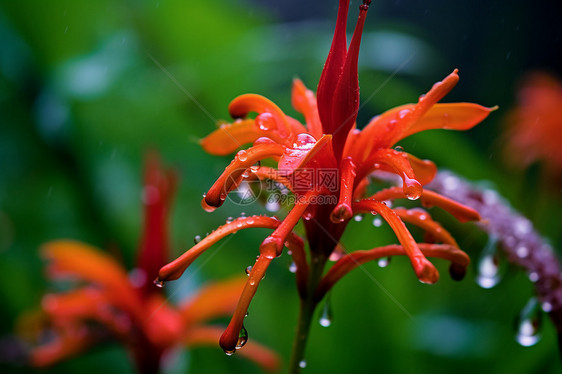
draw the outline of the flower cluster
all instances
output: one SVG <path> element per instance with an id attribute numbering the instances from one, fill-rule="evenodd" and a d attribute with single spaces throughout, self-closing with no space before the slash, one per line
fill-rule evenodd
<path id="1" fill-rule="evenodd" d="M 436 167 L 431 161 L 423 160 L 394 147 L 401 139 L 424 130 L 435 129 L 468 130 L 483 120 L 493 109 L 470 103 L 438 103 L 459 81 L 457 70 L 435 85 L 415 103 L 394 108 L 374 118 L 361 130 L 356 127 L 359 98 L 357 63 L 362 32 L 370 1 L 363 2 L 349 48 L 346 41 L 346 29 L 349 1 L 341 0 L 332 46 L 320 79 L 316 95 L 298 79 L 293 82 L 292 104 L 304 117 L 304 124 L 286 114 L 273 102 L 258 94 L 246 94 L 233 99 L 228 109 L 235 122 L 223 124 L 200 143 L 211 154 L 226 155 L 247 144 L 252 146 L 238 151 L 232 161 L 204 196 L 202 207 L 210 212 L 222 205 L 228 194 L 245 181 L 252 179 L 270 179 L 290 190 L 298 198 L 284 219 L 264 216 L 241 217 L 220 227 L 178 258 L 161 269 L 156 282 L 161 283 L 179 278 L 188 266 L 216 242 L 228 235 L 247 228 L 268 228 L 274 231 L 261 242 L 258 259 L 252 267 L 230 324 L 219 341 L 226 353 L 233 353 L 240 345 L 239 336 L 248 307 L 269 265 L 287 247 L 296 267 L 296 278 L 300 297 L 314 307 L 337 280 L 362 263 L 382 257 L 404 255 L 408 257 L 419 280 L 427 284 L 438 281 L 438 271 L 426 257 L 438 257 L 451 261 L 450 272 L 455 279 L 463 278 L 469 259 L 449 233 L 422 208 L 391 208 L 391 202 L 402 199 L 419 200 L 425 206 L 436 206 L 444 209 L 463 222 L 480 219 L 476 211 L 442 195 L 423 189 L 436 175 Z M 385 219 L 396 234 L 399 244 L 347 253 L 339 243 L 348 222 L 357 214 L 375 214 Z M 314 178 L 306 189 L 294 187 L 294 175 L 311 170 L 337 170 L 336 188 L 330 189 Z M 402 185 L 381 190 L 369 196 L 367 191 L 373 172 L 397 175 Z M 420 227 L 427 233 L 426 242 L 417 243 L 404 222 Z M 294 228 L 302 218 L 306 235 L 304 240 L 295 233 Z M 315 196 L 335 197 L 332 203 L 319 204 Z M 265 159 L 272 159 L 278 168 L 261 165 Z M 336 262 L 324 273 L 329 258 Z M 310 253 L 305 252 L 305 241 Z"/>
<path id="2" fill-rule="evenodd" d="M 94 345 L 107 341 L 119 340 L 128 348 L 140 373 L 158 373 L 163 355 L 174 348 L 182 346 L 192 347 L 214 345 L 222 332 L 222 327 L 205 324 L 207 321 L 230 314 L 235 308 L 245 280 L 236 278 L 208 285 L 176 307 L 167 301 L 162 291 L 150 282 L 156 275 L 158 270 L 167 260 L 168 245 L 167 226 L 167 217 L 176 183 L 175 173 L 163 170 L 153 153 L 147 158 L 143 196 L 145 211 L 144 230 L 137 261 L 137 267 L 130 273 L 112 257 L 100 250 L 87 244 L 69 240 L 57 240 L 45 244 L 41 250 L 48 261 L 48 277 L 53 280 L 71 279 L 76 286 L 65 292 L 47 294 L 43 299 L 41 312 L 28 315 L 23 325 L 27 326 L 22 332 L 35 342 L 29 357 L 32 366 L 42 367 L 54 364 L 86 350 Z M 249 343 L 244 355 L 253 360 L 265 370 L 275 370 L 278 366 L 277 356 L 266 348 L 254 343 Z"/>

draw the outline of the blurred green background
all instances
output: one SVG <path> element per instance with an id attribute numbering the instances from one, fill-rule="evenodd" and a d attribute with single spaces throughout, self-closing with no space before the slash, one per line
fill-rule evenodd
<path id="1" fill-rule="evenodd" d="M 194 236 L 212 231 L 228 217 L 239 215 L 242 209 L 231 203 L 209 215 L 200 208 L 201 196 L 231 159 L 208 156 L 196 141 L 212 131 L 218 119 L 228 119 L 227 106 L 232 97 L 252 91 L 269 97 L 288 113 L 296 115 L 290 106 L 291 79 L 298 76 L 311 88 L 315 88 L 329 47 L 338 1 L 288 1 L 282 2 L 162 0 L 99 1 L 0 1 L 0 325 L 2 337 L 12 334 L 18 314 L 38 307 L 43 293 L 49 289 L 37 251 L 40 244 L 55 238 L 73 238 L 105 248 L 118 248 L 126 265 L 131 267 L 140 236 L 142 160 L 146 149 L 158 149 L 166 163 L 180 171 L 180 189 L 174 204 L 171 230 L 174 258 L 191 245 Z M 474 180 L 486 180 L 528 217 L 558 250 L 562 247 L 560 186 L 541 178 L 541 165 L 525 170 L 507 169 L 502 155 L 504 115 L 515 104 L 517 83 L 527 71 L 539 69 L 562 74 L 562 33 L 555 23 L 562 15 L 560 2 L 504 1 L 405 1 L 373 2 L 366 25 L 360 64 L 362 107 L 358 121 L 361 125 L 374 115 L 393 106 L 414 101 L 455 68 L 460 68 L 461 82 L 444 101 L 469 101 L 500 108 L 478 127 L 464 134 L 433 130 L 402 142 L 407 151 Z M 372 263 L 343 279 L 332 292 L 333 325 L 327 328 L 313 326 L 306 357 L 308 365 L 304 372 L 406 373 L 412 372 L 560 373 L 554 326 L 544 317 L 541 342 L 527 349 L 514 342 L 514 320 L 534 291 L 524 271 L 509 267 L 501 283 L 490 291 L 481 289 L 474 283 L 474 267 L 460 284 L 448 279 L 446 263 L 437 263 L 443 277 L 436 286 L 420 285 L 406 260 L 397 258 L 384 270 Z M 298 305 L 294 277 L 287 269 L 291 260 L 285 255 L 274 262 L 251 305 L 246 324 L 250 337 L 277 350 L 286 361 L 290 353 Z M 170 285 L 172 289 L 186 290 L 211 279 L 221 279 L 243 271 L 254 259 L 265 231 L 240 232 L 224 245 L 217 245 L 186 273 L 190 283 Z M 237 357 L 226 357 L 218 347 L 184 352 L 179 363 L 165 370 L 171 373 L 216 373 L 259 372 L 253 364 Z M 64 373 L 87 372 L 126 373 L 134 370 L 120 345 L 103 346 L 43 372 Z M 351 223 L 343 241 L 349 249 L 366 249 L 394 240 L 389 228 L 376 228 L 366 219 Z M 470 226 L 454 225 L 461 245 L 475 260 L 482 249 L 482 236 Z M 35 372 L 24 366 L 1 363 L 1 372 Z M 246 214 L 266 212 L 261 206 L 242 207 Z M 358 11 L 352 4 L 350 24 Z"/>

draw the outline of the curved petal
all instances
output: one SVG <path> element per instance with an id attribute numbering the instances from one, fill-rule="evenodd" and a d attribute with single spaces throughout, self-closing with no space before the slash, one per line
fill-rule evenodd
<path id="1" fill-rule="evenodd" d="M 363 200 L 354 204 L 354 212 L 377 212 L 387 222 L 394 232 L 409 258 L 416 274 L 419 280 L 425 283 L 434 283 L 439 279 L 439 274 L 434 266 L 428 261 L 420 250 L 417 243 L 400 218 L 395 212 L 383 203 L 372 200 Z"/>
<path id="2" fill-rule="evenodd" d="M 497 107 L 488 108 L 474 103 L 444 103 L 434 105 L 418 120 L 411 125 L 402 135 L 398 140 L 419 132 L 432 129 L 467 130 L 475 126 L 483 120 L 493 111 L 497 109 Z"/>
<path id="3" fill-rule="evenodd" d="M 255 112 L 259 114 L 255 122 L 262 122 L 262 126 L 258 123 L 258 127 L 266 128 L 269 131 L 278 132 L 281 138 L 288 139 L 292 134 L 292 130 L 283 111 L 274 103 L 270 100 L 260 95 L 254 94 L 244 94 L 236 98 L 230 103 L 228 108 L 229 112 L 233 118 L 244 118 L 251 112 Z"/>
<path id="4" fill-rule="evenodd" d="M 316 292 L 317 299 L 321 299 L 333 286 L 339 280 L 348 273 L 359 266 L 367 262 L 381 258 L 402 255 L 407 255 L 407 252 L 403 246 L 399 245 L 390 245 L 369 250 L 355 251 L 342 257 L 333 265 L 320 282 Z M 419 247 L 424 256 L 441 258 L 452 262 L 451 266 L 457 266 L 464 269 L 469 265 L 470 259 L 466 253 L 454 246 L 445 244 L 434 244 L 420 243 Z"/>
<path id="5" fill-rule="evenodd" d="M 44 244 L 41 249 L 44 256 L 51 261 L 48 267 L 48 272 L 51 277 L 62 276 L 68 274 L 104 287 L 113 302 L 132 312 L 138 311 L 139 307 L 139 301 L 134 290 L 129 282 L 128 276 L 124 269 L 113 258 L 90 245 L 76 241 L 68 240 L 58 240 Z"/>
<path id="6" fill-rule="evenodd" d="M 252 216 L 248 217 L 242 217 L 237 219 L 218 228 L 175 260 L 164 266 L 160 270 L 158 278 L 155 282 L 163 284 L 163 282 L 178 279 L 190 264 L 194 261 L 211 246 L 223 238 L 242 229 L 251 228 L 266 228 L 275 229 L 280 225 L 280 221 L 275 218 L 263 216 Z"/>
<path id="7" fill-rule="evenodd" d="M 216 155 L 226 155 L 230 154 L 245 144 L 251 143 L 261 137 L 270 137 L 273 135 L 269 132 L 261 130 L 255 123 L 254 119 L 246 119 L 242 120 L 238 120 L 230 124 L 223 124 L 217 129 L 200 141 L 200 144 L 206 152 Z"/>
<path id="8" fill-rule="evenodd" d="M 218 317 L 232 314 L 236 307 L 237 303 L 247 279 L 246 277 L 236 277 L 231 279 L 219 282 L 215 282 L 205 286 L 201 289 L 192 297 L 181 304 L 178 309 L 186 325 L 198 323 Z"/>

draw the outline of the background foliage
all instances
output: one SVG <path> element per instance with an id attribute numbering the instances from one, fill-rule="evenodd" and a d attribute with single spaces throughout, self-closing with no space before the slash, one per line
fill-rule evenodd
<path id="1" fill-rule="evenodd" d="M 232 203 L 209 215 L 199 205 L 201 196 L 230 160 L 204 154 L 196 141 L 213 130 L 218 119 L 228 119 L 227 106 L 233 97 L 249 91 L 266 95 L 291 114 L 290 81 L 298 75 L 311 89 L 316 86 L 332 34 L 338 2 L 296 1 L 279 2 L 162 0 L 96 1 L 1 1 L 0 6 L 0 267 L 0 331 L 5 337 L 14 332 L 18 314 L 37 307 L 48 286 L 37 247 L 49 240 L 68 236 L 107 249 L 132 267 L 141 227 L 141 176 L 143 153 L 150 148 L 158 149 L 166 163 L 175 166 L 181 174 L 180 190 L 174 205 L 171 232 L 175 256 L 190 246 L 195 235 L 203 235 L 242 210 Z M 363 125 L 370 117 L 393 106 L 413 101 L 457 66 L 462 80 L 445 101 L 471 101 L 501 108 L 470 133 L 431 132 L 417 135 L 401 144 L 410 152 L 474 180 L 485 180 L 527 215 L 556 248 L 562 247 L 560 186 L 542 178 L 540 164 L 525 170 L 507 169 L 502 155 L 504 115 L 515 103 L 517 82 L 528 70 L 539 69 L 562 74 L 562 31 L 553 25 L 562 15 L 561 6 L 555 2 L 507 1 L 374 1 L 367 22 L 360 64 L 360 79 L 363 105 L 358 122 Z M 357 270 L 336 286 L 331 296 L 334 319 L 329 329 L 314 325 L 307 354 L 308 372 L 470 372 L 519 373 L 560 371 L 554 328 L 545 317 L 541 343 L 526 349 L 514 342 L 513 320 L 534 292 L 525 273 L 515 268 L 506 269 L 502 283 L 490 290 L 479 289 L 474 280 L 474 267 L 462 283 L 447 280 L 445 263 L 438 264 L 443 275 L 437 286 L 420 285 L 405 259 L 396 259 L 384 270 L 370 263 L 365 272 Z M 287 256 L 282 256 L 271 268 L 251 306 L 246 325 L 251 338 L 267 344 L 288 358 L 297 314 L 297 295 Z M 254 260 L 262 233 L 242 232 L 209 253 L 183 277 L 188 280 L 171 286 L 176 298 L 210 279 L 220 279 L 244 270 Z M 227 357 L 217 348 L 185 351 L 167 372 L 257 372 L 256 366 L 241 359 Z M 46 372 L 133 372 L 121 346 L 100 347 Z M 348 248 L 358 249 L 394 240 L 389 229 L 374 227 L 370 218 L 351 223 L 343 240 Z M 474 230 L 456 225 L 461 244 L 476 260 L 486 239 Z M 1 371 L 34 372 L 23 366 L 2 364 Z M 248 214 L 266 211 L 254 205 L 241 208 Z"/>

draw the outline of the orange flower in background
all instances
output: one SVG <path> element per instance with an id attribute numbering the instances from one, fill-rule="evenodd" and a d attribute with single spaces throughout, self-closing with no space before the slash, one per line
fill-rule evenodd
<path id="1" fill-rule="evenodd" d="M 507 126 L 505 157 L 512 164 L 526 167 L 535 162 L 541 163 L 545 168 L 546 174 L 562 180 L 562 82 L 556 78 L 546 73 L 535 72 L 526 77 L 518 92 L 517 105 L 506 118 L 506 128 Z"/>
<path id="2" fill-rule="evenodd" d="M 414 104 L 407 104 L 390 110 L 374 118 L 360 131 L 355 124 L 359 107 L 359 92 L 357 65 L 361 35 L 370 1 L 364 1 L 360 7 L 359 18 L 348 49 L 346 39 L 346 29 L 349 1 L 341 0 L 332 46 L 320 79 L 316 96 L 299 79 L 293 82 L 292 101 L 294 108 L 304 116 L 305 124 L 285 114 L 275 103 L 260 95 L 248 94 L 237 97 L 229 105 L 229 112 L 236 121 L 222 126 L 200 142 L 204 149 L 211 154 L 226 155 L 250 143 L 250 148 L 239 150 L 232 161 L 204 196 L 202 205 L 205 210 L 212 211 L 221 206 L 229 194 L 249 181 L 269 180 L 291 192 L 294 203 L 284 219 L 264 216 L 241 217 L 227 222 L 172 262 L 161 269 L 155 282 L 159 284 L 179 278 L 189 265 L 215 243 L 226 236 L 248 228 L 268 228 L 274 231 L 262 241 L 256 262 L 249 270 L 248 278 L 231 321 L 220 340 L 220 345 L 228 355 L 240 348 L 240 331 L 245 332 L 243 321 L 251 301 L 269 265 L 286 247 L 293 259 L 301 305 L 299 321 L 290 369 L 299 372 L 313 311 L 318 303 L 337 280 L 362 263 L 383 257 L 407 255 L 419 280 L 427 284 L 438 281 L 438 271 L 426 257 L 438 257 L 451 261 L 450 273 L 456 279 L 463 279 L 469 259 L 449 233 L 422 208 L 391 208 L 391 203 L 400 199 L 419 200 L 425 206 L 439 206 L 463 222 L 480 219 L 478 213 L 472 209 L 424 188 L 436 175 L 436 167 L 431 161 L 421 160 L 393 146 L 402 139 L 421 131 L 432 129 L 468 130 L 485 118 L 493 109 L 470 103 L 437 104 L 459 81 L 457 70 L 435 85 Z M 368 250 L 347 252 L 339 242 L 348 222 L 355 216 L 366 213 L 381 216 L 394 231 L 399 243 Z M 401 182 L 396 186 L 381 190 L 369 196 L 367 189 L 374 173 L 395 176 Z M 423 228 L 428 242 L 417 243 L 404 222 Z M 305 240 L 293 231 L 301 218 L 305 229 Z M 325 272 L 328 259 L 335 260 L 334 264 Z M 305 253 L 305 241 L 308 245 L 309 253 Z"/>
<path id="3" fill-rule="evenodd" d="M 176 184 L 176 174 L 162 169 L 155 155 L 151 154 L 147 159 L 143 197 L 145 212 L 144 230 L 136 268 L 130 273 L 112 257 L 100 250 L 87 244 L 69 240 L 52 241 L 43 246 L 42 252 L 48 261 L 48 277 L 53 280 L 71 278 L 77 286 L 66 292 L 48 294 L 43 298 L 42 312 L 25 321 L 27 333 L 35 334 L 37 341 L 30 353 L 31 364 L 38 367 L 50 365 L 80 353 L 101 342 L 119 340 L 127 347 L 140 373 L 157 373 L 162 363 L 162 356 L 171 349 L 183 346 L 190 347 L 215 345 L 222 332 L 223 328 L 205 323 L 215 318 L 231 314 L 234 310 L 246 279 L 235 278 L 207 285 L 177 306 L 169 304 L 161 290 L 151 283 L 159 268 L 166 262 L 168 249 L 167 218 Z M 267 371 L 277 370 L 279 364 L 277 356 L 269 350 L 255 343 L 248 343 L 248 348 L 243 354 Z M 28 327 L 33 319 L 41 328 Z M 46 332 L 48 339 L 42 340 Z"/>

